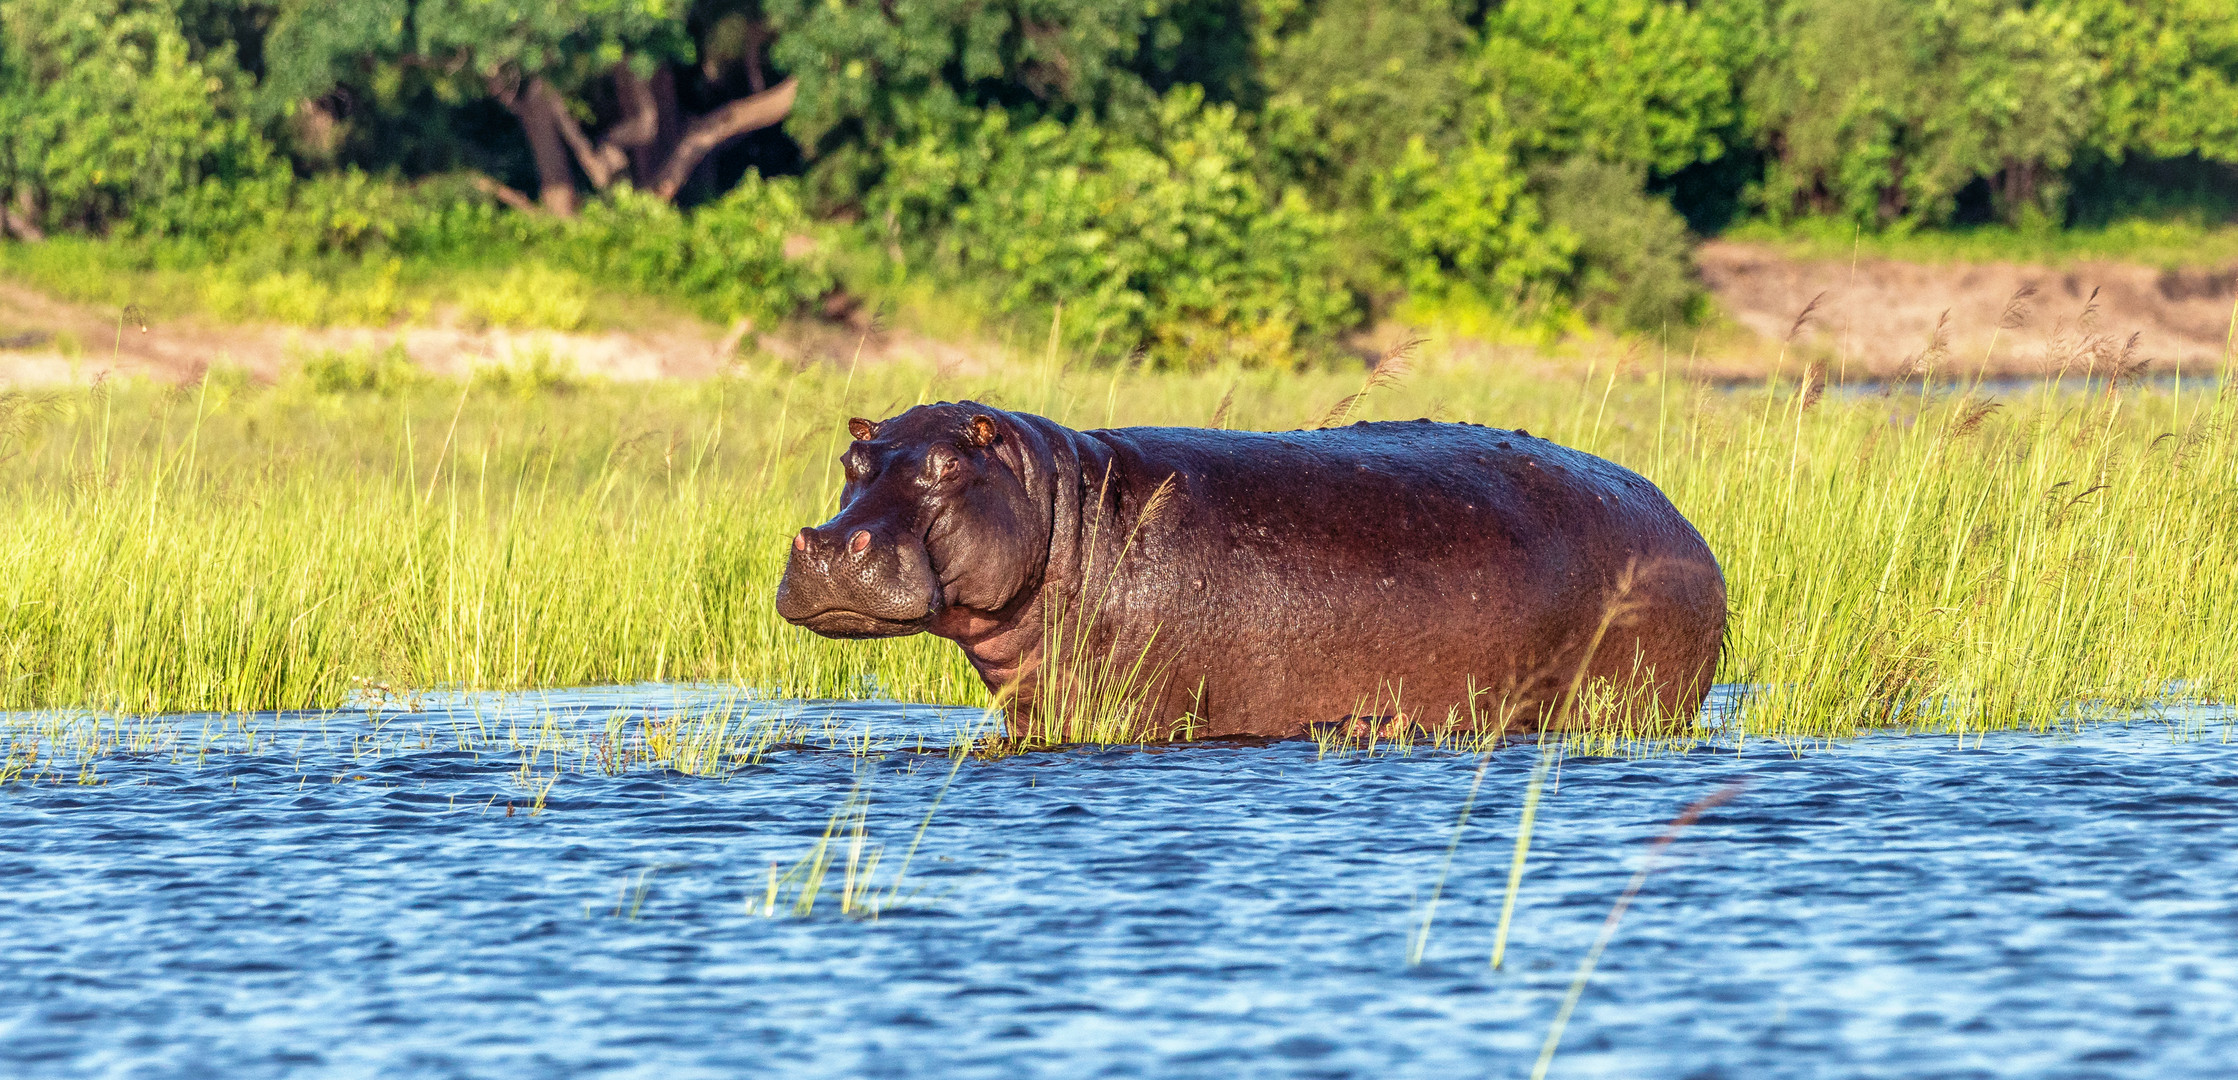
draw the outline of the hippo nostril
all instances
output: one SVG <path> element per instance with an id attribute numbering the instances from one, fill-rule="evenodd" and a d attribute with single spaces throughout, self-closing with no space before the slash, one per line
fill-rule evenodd
<path id="1" fill-rule="evenodd" d="M 809 545 L 808 538 L 809 530 L 805 528 L 793 538 L 792 546 L 795 551 L 805 552 Z"/>
<path id="2" fill-rule="evenodd" d="M 865 551 L 871 542 L 871 537 L 867 530 L 857 530 L 850 539 L 849 548 L 851 552 L 858 555 Z"/>

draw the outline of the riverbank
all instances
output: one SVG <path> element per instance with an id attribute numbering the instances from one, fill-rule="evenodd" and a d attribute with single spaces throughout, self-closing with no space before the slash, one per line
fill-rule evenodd
<path id="1" fill-rule="evenodd" d="M 2229 345 L 2238 308 L 2238 255 L 2225 265 L 2172 267 L 2098 259 L 2073 260 L 2062 265 L 2007 262 L 1917 261 L 1860 253 L 1801 252 L 1776 244 L 1715 241 L 1696 249 L 1697 264 L 1724 317 L 1741 330 L 1702 369 L 1710 377 L 1747 378 L 1764 374 L 1783 360 L 1824 363 L 1835 380 L 1885 379 L 1931 371 L 1953 378 L 2040 378 L 2065 374 L 2196 374 L 2214 370 Z"/>
<path id="2" fill-rule="evenodd" d="M 1858 249 L 1844 255 L 1794 239 L 1705 242 L 1694 257 L 1715 309 L 1706 323 L 1658 338 L 1618 337 L 1581 329 L 1566 336 L 1394 320 L 1357 332 L 1322 362 L 1338 368 L 1416 339 L 1429 351 L 1473 363 L 1554 375 L 1619 363 L 1711 382 L 1745 382 L 1813 367 L 1828 382 L 1878 381 L 1927 373 L 1947 379 L 2207 373 L 2230 345 L 2238 304 L 2238 263 L 2165 266 L 2101 258 L 2038 264 L 1892 258 Z M 63 386 L 131 376 L 182 384 L 215 369 L 268 384 L 321 359 L 379 357 L 437 377 L 462 377 L 477 370 L 529 367 L 615 381 L 709 378 L 739 363 L 916 364 L 947 372 L 986 372 L 1033 360 L 1047 350 L 1047 330 L 976 317 L 956 304 L 913 294 L 872 300 L 836 293 L 815 311 L 775 324 L 709 322 L 683 306 L 656 298 L 595 292 L 580 279 L 553 272 L 499 275 L 428 289 L 407 314 L 375 325 L 300 324 L 224 318 L 177 282 L 148 283 L 149 305 L 64 299 L 17 278 L 0 277 L 0 386 Z"/>

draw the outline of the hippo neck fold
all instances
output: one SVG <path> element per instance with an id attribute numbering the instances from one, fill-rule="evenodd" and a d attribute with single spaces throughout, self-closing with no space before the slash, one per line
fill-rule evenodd
<path id="1" fill-rule="evenodd" d="M 998 612 L 950 607 L 931 627 L 933 633 L 957 642 L 992 693 L 1014 685 L 1019 696 L 1030 696 L 1036 682 L 1048 620 L 1075 613 L 1076 596 L 1058 594 L 1086 592 L 1090 573 L 1110 574 L 1137 511 L 1125 505 L 1126 478 L 1112 449 L 1099 439 L 1032 414 L 1005 413 L 1003 461 L 1015 472 L 1038 519 L 1033 526 L 1046 537 L 1045 556 L 1019 592 Z"/>

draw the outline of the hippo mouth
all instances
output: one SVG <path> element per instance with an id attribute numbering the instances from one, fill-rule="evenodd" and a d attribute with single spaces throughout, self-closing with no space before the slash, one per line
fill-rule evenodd
<path id="1" fill-rule="evenodd" d="M 848 639 L 863 639 L 905 636 L 921 632 L 933 617 L 931 611 L 914 619 L 896 620 L 845 608 L 830 608 L 812 614 L 798 617 L 787 616 L 788 621 L 825 637 Z"/>
<path id="2" fill-rule="evenodd" d="M 940 607 L 937 585 L 921 541 L 912 536 L 903 541 L 876 542 L 867 529 L 805 529 L 794 539 L 794 549 L 774 597 L 776 612 L 787 621 L 823 636 L 838 638 L 880 638 L 920 633 L 936 616 Z"/>

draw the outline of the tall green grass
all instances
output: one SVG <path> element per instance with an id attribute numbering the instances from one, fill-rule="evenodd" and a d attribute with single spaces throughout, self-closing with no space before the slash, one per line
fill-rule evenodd
<path id="1" fill-rule="evenodd" d="M 934 638 L 834 643 L 782 623 L 770 605 L 791 532 L 835 509 L 846 416 L 884 416 L 924 401 L 970 397 L 1083 425 L 1163 423 L 1279 428 L 1318 424 L 1362 384 L 1356 371 L 1163 374 L 1042 362 L 961 375 L 901 365 L 849 370 L 760 366 L 697 384 L 567 384 L 540 392 L 416 379 L 379 392 L 338 393 L 305 376 L 278 384 L 130 385 L 0 399 L 0 709 L 84 708 L 131 714 L 335 705 L 364 690 L 713 680 L 781 696 L 875 696 L 981 705 L 987 696 L 956 648 Z M 2006 391 L 1910 385 L 1882 394 L 1774 382 L 1742 392 L 1691 384 L 1640 358 L 1561 380 L 1430 359 L 1409 378 L 1343 405 L 1348 419 L 1433 417 L 1518 427 L 1616 459 L 1655 479 L 1705 534 L 1726 568 L 1734 609 L 1722 679 L 1753 686 L 1736 729 L 1749 735 L 1827 739 L 1877 725 L 1964 731 L 2061 726 L 2178 699 L 2230 698 L 2238 667 L 2223 632 L 2238 622 L 2238 400 L 2221 381 L 2144 387 L 2073 381 Z"/>

